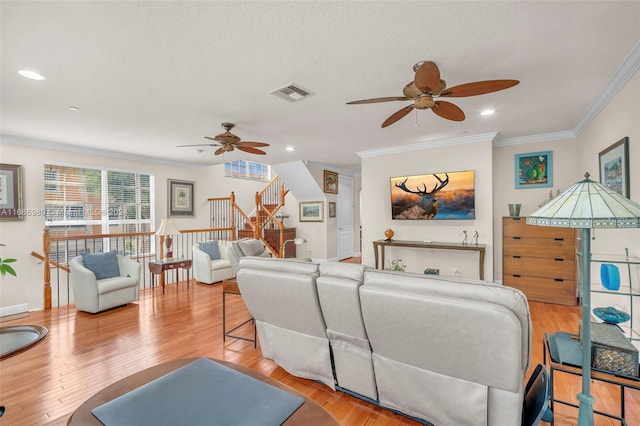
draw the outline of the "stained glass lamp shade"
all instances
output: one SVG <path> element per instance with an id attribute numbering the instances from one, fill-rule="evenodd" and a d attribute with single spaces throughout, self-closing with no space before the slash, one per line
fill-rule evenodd
<path id="1" fill-rule="evenodd" d="M 582 391 L 577 396 L 579 403 L 578 426 L 590 426 L 594 425 L 593 410 L 593 404 L 595 400 L 590 394 L 591 362 L 591 340 L 590 261 L 591 257 L 590 246 L 590 230 L 597 228 L 640 228 L 640 204 L 634 202 L 590 179 L 586 172 L 585 179 L 577 183 L 527 217 L 527 224 L 533 225 L 581 229 L 582 253 L 582 287 L 581 291 L 582 311 L 581 341 L 582 347 Z"/>

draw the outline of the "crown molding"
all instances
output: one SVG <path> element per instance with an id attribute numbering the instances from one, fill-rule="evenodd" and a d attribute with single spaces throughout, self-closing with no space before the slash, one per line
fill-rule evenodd
<path id="1" fill-rule="evenodd" d="M 578 121 L 573 130 L 576 135 L 580 135 L 605 107 L 611 100 L 632 77 L 637 73 L 640 68 L 640 42 L 639 40 L 609 80 L 594 102 Z"/>
<path id="2" fill-rule="evenodd" d="M 494 142 L 495 147 L 516 145 L 532 143 L 543 142 L 556 141 L 576 138 L 576 135 L 573 131 L 569 130 L 568 131 L 564 131 L 549 133 L 518 137 L 508 138 L 497 138 Z"/>
<path id="3" fill-rule="evenodd" d="M 362 158 L 409 152 L 427 149 L 431 149 L 445 146 L 449 147 L 450 146 L 489 141 L 493 142 L 498 133 L 495 132 L 483 134 L 438 140 L 420 142 L 418 143 L 384 148 L 357 152 L 356 154 Z"/>
<path id="4" fill-rule="evenodd" d="M 0 134 L 0 142 L 5 143 L 32 147 L 53 150 L 79 153 L 104 157 L 129 160 L 155 164 L 192 168 L 203 168 L 211 166 L 209 165 L 203 165 L 184 162 L 174 161 L 148 156 L 137 155 L 80 146 L 28 138 L 4 134 Z"/>

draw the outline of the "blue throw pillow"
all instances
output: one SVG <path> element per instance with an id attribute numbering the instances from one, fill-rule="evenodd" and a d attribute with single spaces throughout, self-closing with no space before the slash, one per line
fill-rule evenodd
<path id="1" fill-rule="evenodd" d="M 94 254 L 88 253 L 81 253 L 82 259 L 85 267 L 93 272 L 98 280 L 120 276 L 120 274 L 116 251 L 114 250 L 104 253 L 98 253 Z"/>
<path id="2" fill-rule="evenodd" d="M 202 242 L 198 243 L 198 247 L 204 252 L 208 254 L 211 260 L 217 260 L 221 258 L 220 252 L 217 239 L 209 242 Z"/>

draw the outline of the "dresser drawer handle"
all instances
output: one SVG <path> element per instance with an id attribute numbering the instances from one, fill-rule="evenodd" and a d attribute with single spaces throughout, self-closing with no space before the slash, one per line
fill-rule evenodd
<path id="1" fill-rule="evenodd" d="M 562 238 L 554 238 L 555 241 L 563 241 L 566 239 Z"/>
<path id="2" fill-rule="evenodd" d="M 186 264 L 184 263 L 180 263 L 180 266 L 184 266 Z"/>
<path id="3" fill-rule="evenodd" d="M 562 262 L 565 260 L 561 258 L 554 258 L 554 261 L 561 262 Z"/>
<path id="4" fill-rule="evenodd" d="M 559 282 L 564 282 L 564 279 L 555 278 L 554 281 Z"/>
<path id="5" fill-rule="evenodd" d="M 519 240 L 522 238 L 518 236 L 514 236 L 514 237 L 511 238 L 515 240 Z"/>
<path id="6" fill-rule="evenodd" d="M 511 256 L 515 259 L 519 259 L 522 257 L 520 256 Z"/>
<path id="7" fill-rule="evenodd" d="M 520 278 L 521 276 L 522 275 L 513 274 L 512 276 L 516 278 Z"/>

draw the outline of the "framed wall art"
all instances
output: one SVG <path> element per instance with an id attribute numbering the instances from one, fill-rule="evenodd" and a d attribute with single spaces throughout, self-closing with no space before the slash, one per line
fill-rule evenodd
<path id="1" fill-rule="evenodd" d="M 333 172 L 326 170 L 324 170 L 323 178 L 324 182 L 324 192 L 329 193 L 338 194 L 338 173 Z"/>
<path id="2" fill-rule="evenodd" d="M 336 216 L 336 202 L 329 202 L 329 217 L 331 218 L 335 218 Z"/>
<path id="3" fill-rule="evenodd" d="M 552 151 L 540 151 L 542 152 L 524 153 L 515 155 L 515 188 L 538 188 L 553 187 L 553 172 Z"/>
<path id="4" fill-rule="evenodd" d="M 299 202 L 299 222 L 322 222 L 324 219 L 324 201 L 311 201 L 309 202 Z"/>
<path id="5" fill-rule="evenodd" d="M 0 164 L 0 220 L 5 221 L 16 221 L 24 219 L 23 192 L 23 169 L 21 165 L 4 164 Z"/>
<path id="6" fill-rule="evenodd" d="M 177 216 L 182 217 L 194 216 L 194 182 L 190 181 L 184 181 L 168 179 L 168 216 L 171 217 Z"/>
<path id="7" fill-rule="evenodd" d="M 630 198 L 629 163 L 629 140 L 627 136 L 615 143 L 599 153 L 600 183 L 604 186 L 611 189 L 627 198 Z"/>

